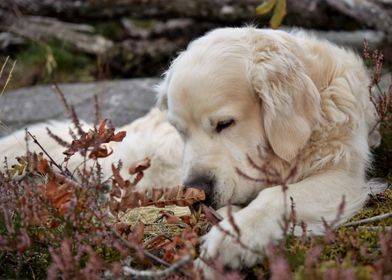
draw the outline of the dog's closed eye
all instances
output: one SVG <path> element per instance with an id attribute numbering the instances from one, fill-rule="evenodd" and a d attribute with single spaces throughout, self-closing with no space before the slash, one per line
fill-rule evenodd
<path id="1" fill-rule="evenodd" d="M 235 124 L 235 120 L 233 119 L 228 119 L 226 120 L 218 121 L 216 125 L 215 130 L 218 134 L 219 133 L 223 130 L 232 126 Z"/>

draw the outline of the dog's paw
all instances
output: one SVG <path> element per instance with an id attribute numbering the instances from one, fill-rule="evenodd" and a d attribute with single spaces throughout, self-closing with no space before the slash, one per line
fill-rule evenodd
<path id="1" fill-rule="evenodd" d="M 256 229 L 248 222 L 252 222 L 249 218 L 245 219 L 239 212 L 232 215 L 232 219 L 227 218 L 212 228 L 210 232 L 205 235 L 202 239 L 201 252 L 200 256 L 203 260 L 208 261 L 216 260 L 227 268 L 237 269 L 243 266 L 252 266 L 263 256 L 260 249 L 262 244 L 267 243 L 267 239 L 265 241 L 261 232 L 253 231 Z M 207 271 L 207 274 L 212 274 L 205 267 L 205 265 L 199 265 L 199 267 L 203 268 L 203 271 Z"/>
<path id="2" fill-rule="evenodd" d="M 208 280 L 211 279 L 219 279 L 219 273 L 214 269 L 212 265 L 208 264 L 204 261 L 199 258 L 195 260 L 193 266 L 194 268 L 197 272 L 202 274 L 203 278 Z"/>

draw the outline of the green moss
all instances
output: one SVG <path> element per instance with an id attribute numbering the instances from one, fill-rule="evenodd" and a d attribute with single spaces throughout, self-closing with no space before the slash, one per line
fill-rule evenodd
<path id="1" fill-rule="evenodd" d="M 392 219 L 383 219 L 378 221 L 355 227 L 341 227 L 336 232 L 331 235 L 317 237 L 313 236 L 300 238 L 291 236 L 277 245 L 278 254 L 282 255 L 289 265 L 293 273 L 293 278 L 297 280 L 318 279 L 327 279 L 331 277 L 335 279 L 346 279 L 350 275 L 354 275 L 355 279 L 365 280 L 374 278 L 374 264 L 382 258 L 380 250 L 380 233 L 385 232 L 385 227 L 390 227 L 392 224 Z M 382 194 L 372 197 L 366 207 L 359 212 L 352 220 L 359 220 L 385 213 L 392 212 L 392 190 L 390 188 Z M 252 270 L 253 275 L 260 275 L 260 273 L 267 275 L 271 274 L 268 260 L 263 262 L 257 267 Z M 320 253 L 312 255 L 311 251 Z"/>
<path id="2" fill-rule="evenodd" d="M 33 43 L 28 45 L 26 49 L 21 52 L 18 56 L 18 59 L 19 63 L 22 63 L 26 65 L 33 65 L 45 61 L 47 53 L 45 49 L 45 48 L 38 44 Z"/>
<path id="3" fill-rule="evenodd" d="M 94 26 L 96 33 L 102 36 L 109 38 L 117 38 L 125 35 L 125 32 L 123 28 L 119 22 L 111 21 L 109 22 L 99 22 L 95 24 L 94 25 Z"/>
<path id="4" fill-rule="evenodd" d="M 156 26 L 157 22 L 156 20 L 142 19 L 131 19 L 132 23 L 136 25 L 134 26 L 141 28 L 150 29 Z"/>
<path id="5" fill-rule="evenodd" d="M 85 81 L 91 81 L 95 79 L 96 65 L 95 58 L 72 51 L 69 47 L 64 45 L 57 41 L 54 41 L 46 45 L 32 43 L 30 44 L 20 52 L 16 58 L 17 62 L 8 89 L 9 89 L 32 85 L 39 83 L 68 82 Z"/>
<path id="6" fill-rule="evenodd" d="M 356 215 L 350 220 L 354 221 L 360 220 L 389 212 L 392 212 L 392 188 L 388 188 L 382 195 L 377 195 L 371 198 L 366 206 Z M 372 223 L 365 224 L 368 226 L 387 226 L 392 224 L 392 218 L 387 219 L 383 219 Z"/>

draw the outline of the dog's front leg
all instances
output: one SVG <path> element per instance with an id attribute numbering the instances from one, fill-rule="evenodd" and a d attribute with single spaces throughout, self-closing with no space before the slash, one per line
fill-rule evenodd
<path id="1" fill-rule="evenodd" d="M 272 187 L 262 190 L 254 200 L 246 207 L 233 214 L 231 218 L 225 218 L 218 226 L 214 226 L 210 232 L 203 237 L 203 243 L 201 249 L 201 259 L 206 260 L 217 258 L 223 265 L 233 268 L 253 265 L 262 258 L 265 247 L 271 241 L 282 238 L 283 234 L 282 226 L 284 217 L 288 218 L 291 211 L 291 197 L 294 203 L 297 220 L 307 223 L 307 229 L 316 234 L 321 234 L 324 230 L 323 219 L 328 223 L 336 221 L 339 211 L 339 207 L 344 199 L 344 208 L 337 223 L 345 221 L 361 208 L 366 200 L 368 192 L 364 180 L 340 171 L 329 171 L 319 175 L 311 177 L 297 183 L 288 185 L 284 193 L 281 186 Z M 211 269 L 197 259 L 197 266 L 209 271 L 209 278 L 212 277 Z"/>

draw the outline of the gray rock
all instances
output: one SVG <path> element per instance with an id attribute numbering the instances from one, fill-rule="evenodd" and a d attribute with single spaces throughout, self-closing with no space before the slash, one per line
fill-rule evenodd
<path id="1" fill-rule="evenodd" d="M 155 103 L 155 94 L 153 87 L 160 80 L 153 78 L 147 78 L 143 79 L 134 79 L 126 80 L 106 81 L 90 83 L 64 84 L 60 84 L 59 87 L 64 94 L 69 104 L 74 105 L 78 116 L 83 120 L 90 122 L 94 121 L 95 112 L 94 105 L 94 95 L 98 95 L 101 106 L 101 118 L 109 118 L 115 126 L 120 126 L 128 123 L 137 118 L 146 114 Z M 0 129 L 0 137 L 5 136 L 15 130 L 26 126 L 32 124 L 50 119 L 67 119 L 67 114 L 58 94 L 56 94 L 52 86 L 36 86 L 7 92 L 2 96 L 0 96 L 0 120 L 3 124 Z"/>

